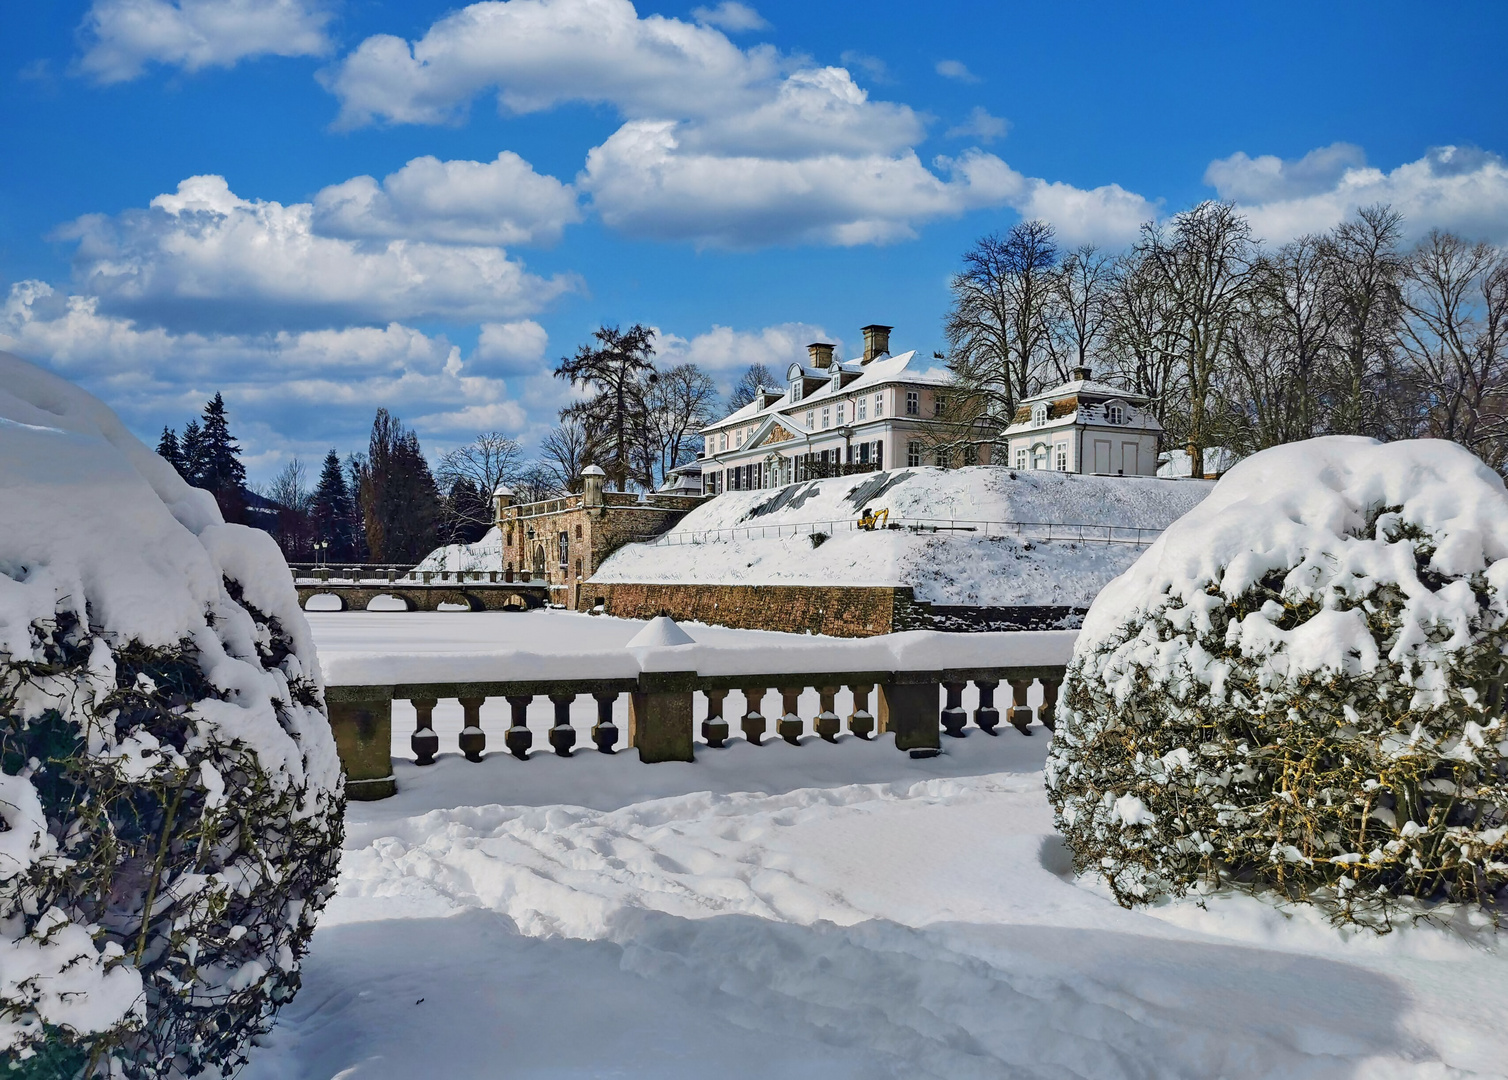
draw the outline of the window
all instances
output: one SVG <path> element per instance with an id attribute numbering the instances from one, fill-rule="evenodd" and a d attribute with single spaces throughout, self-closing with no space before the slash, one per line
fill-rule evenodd
<path id="1" fill-rule="evenodd" d="M 976 446 L 968 445 L 963 448 L 962 457 L 963 466 L 973 466 L 978 464 L 978 450 Z"/>
<path id="2" fill-rule="evenodd" d="M 921 465 L 922 453 L 922 447 L 920 441 L 909 441 L 907 444 L 907 465 L 910 467 L 917 467 Z"/>
<path id="3" fill-rule="evenodd" d="M 866 465 L 870 460 L 871 445 L 867 442 L 859 445 L 858 449 L 859 453 L 859 462 Z"/>
<path id="4" fill-rule="evenodd" d="M 1106 406 L 1106 418 L 1108 423 L 1115 425 L 1122 425 L 1125 421 L 1123 406 L 1119 403 L 1113 403 Z"/>
<path id="5" fill-rule="evenodd" d="M 583 531 L 582 526 L 579 524 L 575 526 L 575 536 L 577 540 L 582 539 L 583 535 Z"/>
<path id="6" fill-rule="evenodd" d="M 1020 470 L 1026 470 L 1028 462 L 1028 450 L 1023 447 L 1015 450 L 1015 467 Z"/>
<path id="7" fill-rule="evenodd" d="M 1039 402 L 1032 407 L 1031 418 L 1031 422 L 1034 427 L 1039 427 L 1044 425 L 1048 422 L 1049 405 L 1045 402 Z"/>
<path id="8" fill-rule="evenodd" d="M 884 415 L 883 403 L 884 403 L 883 393 L 876 393 L 874 396 L 874 415 L 877 417 Z"/>
<path id="9" fill-rule="evenodd" d="M 806 426 L 809 430 L 813 430 L 815 426 L 815 411 L 808 411 L 806 414 Z"/>
<path id="10" fill-rule="evenodd" d="M 719 434 L 719 451 L 727 451 L 727 434 L 725 430 Z"/>
<path id="11" fill-rule="evenodd" d="M 559 533 L 558 542 L 558 552 L 559 562 L 562 570 L 565 570 L 569 562 L 569 534 L 563 531 Z"/>
<path id="12" fill-rule="evenodd" d="M 867 398 L 859 398 L 856 404 L 856 421 L 863 421 L 867 419 Z"/>
<path id="13" fill-rule="evenodd" d="M 1056 447 L 1056 471 L 1063 472 L 1068 471 L 1068 447 L 1066 443 L 1059 443 Z"/>
<path id="14" fill-rule="evenodd" d="M 845 411 L 846 407 L 845 403 L 838 403 L 836 406 L 836 421 L 838 426 L 843 426 L 845 422 Z"/>
<path id="15" fill-rule="evenodd" d="M 791 383 L 790 390 L 790 398 L 792 403 L 800 402 L 802 396 L 803 384 L 802 379 L 796 379 Z"/>
<path id="16" fill-rule="evenodd" d="M 831 411 L 830 407 L 824 407 L 822 410 L 822 422 L 821 426 L 824 430 L 830 427 L 830 415 Z"/>
<path id="17" fill-rule="evenodd" d="M 744 441 L 744 430 L 740 428 L 736 434 L 736 446 L 741 446 Z"/>
<path id="18" fill-rule="evenodd" d="M 906 415 L 919 415 L 919 392 L 915 391 L 906 391 Z"/>
<path id="19" fill-rule="evenodd" d="M 945 413 L 947 406 L 947 399 L 945 395 L 941 394 L 934 394 L 934 416 L 941 416 Z"/>
<path id="20" fill-rule="evenodd" d="M 877 468 L 883 468 L 884 464 L 884 458 L 883 449 L 884 445 L 882 441 L 876 441 L 874 444 L 874 461 Z"/>
<path id="21" fill-rule="evenodd" d="M 935 467 L 944 468 L 949 467 L 949 455 L 946 449 L 937 449 L 933 455 Z"/>
<path id="22" fill-rule="evenodd" d="M 1048 448 L 1046 444 L 1038 443 L 1032 449 L 1032 459 L 1031 468 L 1034 470 L 1046 470 L 1048 467 Z"/>

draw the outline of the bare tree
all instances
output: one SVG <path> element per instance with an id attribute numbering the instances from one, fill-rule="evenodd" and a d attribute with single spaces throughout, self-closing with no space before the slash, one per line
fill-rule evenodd
<path id="1" fill-rule="evenodd" d="M 549 471 L 558 490 L 575 492 L 579 490 L 579 478 L 582 470 L 589 463 L 587 457 L 589 442 L 585 427 L 577 417 L 564 415 L 559 425 L 541 439 L 542 463 Z"/>
<path id="2" fill-rule="evenodd" d="M 574 356 L 562 359 L 554 374 L 594 393 L 593 397 L 562 409 L 562 420 L 569 416 L 579 420 L 588 437 L 588 455 L 604 469 L 616 490 L 626 490 L 629 479 L 648 485 L 652 483 L 635 461 L 635 449 L 643 445 L 643 429 L 647 421 L 644 393 L 657 380 L 652 361 L 655 330 L 637 323 L 625 330 L 605 325 L 593 333 L 594 344 L 581 345 Z"/>
<path id="3" fill-rule="evenodd" d="M 559 484 L 555 469 L 543 461 L 534 461 L 525 466 L 513 480 L 512 485 L 517 501 L 521 503 L 537 502 L 557 497 L 565 492 L 566 488 Z"/>
<path id="4" fill-rule="evenodd" d="M 1067 379 L 1072 368 L 1090 366 L 1111 314 L 1110 300 L 1115 284 L 1116 270 L 1114 260 L 1091 245 L 1084 245 L 1067 254 L 1060 266 L 1054 280 L 1058 312 L 1052 322 L 1054 332 L 1047 341 L 1060 379 Z"/>
<path id="5" fill-rule="evenodd" d="M 1428 408 L 1425 418 L 1427 434 L 1460 442 L 1500 470 L 1504 465 L 1508 404 L 1508 256 L 1484 242 L 1471 243 L 1453 234 L 1432 230 L 1417 246 L 1406 263 L 1399 345 L 1426 394 Z"/>
<path id="6" fill-rule="evenodd" d="M 301 513 L 308 511 L 312 497 L 312 492 L 308 485 L 308 477 L 306 468 L 300 459 L 295 456 L 289 460 L 267 487 L 263 493 L 268 498 L 289 510 Z"/>
<path id="7" fill-rule="evenodd" d="M 1396 331 L 1401 312 L 1400 284 L 1406 260 L 1398 249 L 1403 216 L 1385 205 L 1362 208 L 1354 218 L 1338 225 L 1329 236 L 1325 254 L 1335 315 L 1332 331 L 1338 356 L 1329 393 L 1334 408 L 1329 428 L 1336 433 L 1380 435 L 1388 433 L 1387 418 L 1394 412 L 1388 399 L 1379 399 L 1378 388 L 1392 384 Z"/>
<path id="8" fill-rule="evenodd" d="M 1139 248 L 1153 274 L 1155 287 L 1165 294 L 1175 321 L 1179 355 L 1186 379 L 1187 433 L 1193 475 L 1203 475 L 1203 451 L 1210 443 L 1209 415 L 1214 380 L 1247 296 L 1256 252 L 1249 223 L 1228 204 L 1210 201 L 1175 216 L 1169 229 L 1155 223 L 1144 224 Z"/>
<path id="9" fill-rule="evenodd" d="M 1270 339 L 1261 349 L 1271 357 L 1267 365 L 1272 381 L 1265 395 L 1269 404 L 1257 445 L 1262 447 L 1309 438 L 1319 432 L 1322 421 L 1318 391 L 1333 350 L 1336 309 L 1327 243 L 1320 237 L 1306 234 L 1253 263 L 1252 290 L 1245 303 L 1251 330 L 1234 334 L 1231 343 L 1238 349 L 1250 341 L 1254 331 Z"/>
<path id="10" fill-rule="evenodd" d="M 662 482 L 673 469 L 696 457 L 694 445 L 696 434 L 703 426 L 715 419 L 718 395 L 713 381 L 694 364 L 685 363 L 662 372 L 646 395 L 649 419 L 647 427 L 650 438 L 646 448 L 656 459 L 652 464 L 653 471 Z"/>
<path id="11" fill-rule="evenodd" d="M 776 376 L 766 365 L 757 363 L 748 367 L 735 384 L 728 397 L 727 408 L 729 412 L 737 410 L 752 401 L 759 388 L 772 389 L 783 386 L 784 380 Z"/>
<path id="12" fill-rule="evenodd" d="M 1185 393 L 1179 348 L 1178 320 L 1171 299 L 1158 285 L 1156 270 L 1141 253 L 1133 252 L 1118 258 L 1113 287 L 1107 299 L 1106 343 L 1108 354 L 1116 360 L 1104 374 L 1124 382 L 1132 391 L 1149 397 L 1149 408 L 1171 436 L 1182 437 L 1184 427 L 1182 418 Z"/>
<path id="13" fill-rule="evenodd" d="M 443 488 L 448 489 L 461 480 L 468 481 L 489 498 L 498 485 L 510 482 L 522 465 L 522 449 L 517 440 L 495 431 L 478 435 L 471 443 L 451 450 L 442 456 L 435 476 Z"/>

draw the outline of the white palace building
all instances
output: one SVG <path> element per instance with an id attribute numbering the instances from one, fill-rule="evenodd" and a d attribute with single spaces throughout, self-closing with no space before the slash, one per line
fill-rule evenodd
<path id="1" fill-rule="evenodd" d="M 933 449 L 928 436 L 945 410 L 951 375 L 944 367 L 911 351 L 893 357 L 889 352 L 890 326 L 863 326 L 864 355 L 846 362 L 835 358 L 833 345 L 819 342 L 808 345 L 809 363 L 789 365 L 784 394 L 761 388 L 752 402 L 701 430 L 705 446 L 699 463 L 704 493 L 779 487 L 803 479 L 874 469 L 956 464 L 991 464 L 992 449 L 999 464 L 1017 468 L 1132 475 L 1155 475 L 1160 425 L 1144 408 L 1148 399 L 1090 379 L 1088 369 L 1075 369 L 1074 380 L 1024 401 L 1006 434 L 1006 446 L 965 447 L 952 461 L 947 450 Z"/>

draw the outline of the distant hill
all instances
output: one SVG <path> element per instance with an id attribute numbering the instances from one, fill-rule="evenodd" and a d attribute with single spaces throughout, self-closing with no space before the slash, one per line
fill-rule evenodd
<path id="1" fill-rule="evenodd" d="M 734 584 L 911 585 L 917 598 L 941 605 L 1087 607 L 1102 587 L 1136 560 L 1143 545 L 1041 538 L 1052 523 L 1054 536 L 1076 531 L 1057 526 L 1084 526 L 1087 535 L 1131 538 L 1139 528 L 1147 540 L 1202 500 L 1214 486 L 1211 482 L 1133 477 L 1105 477 L 981 467 L 947 470 L 926 467 L 805 482 L 775 490 L 725 493 L 693 511 L 657 543 L 625 545 L 602 564 L 593 582 Z M 891 528 L 867 533 L 853 527 L 864 508 L 888 509 Z M 809 533 L 815 529 L 829 535 L 815 547 Z M 1002 523 L 1027 523 L 1017 536 Z"/>

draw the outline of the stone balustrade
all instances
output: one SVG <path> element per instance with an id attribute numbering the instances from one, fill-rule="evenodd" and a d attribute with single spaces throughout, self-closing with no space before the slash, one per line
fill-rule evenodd
<path id="1" fill-rule="evenodd" d="M 504 748 L 526 761 L 535 738 L 529 726 L 530 709 L 554 709 L 547 741 L 557 755 L 571 756 L 578 736 L 570 721 L 571 705 L 587 695 L 596 702 L 597 720 L 590 733 L 597 751 L 613 753 L 620 734 L 612 716 L 619 696 L 628 694 L 628 746 L 638 751 L 641 762 L 694 761 L 696 715 L 708 750 L 724 747 L 732 729 L 728 709 L 743 703 L 738 725 L 746 740 L 757 746 L 773 734 L 796 746 L 810 735 L 832 742 L 844 732 L 861 739 L 892 732 L 897 748 L 919 758 L 939 752 L 942 734 L 961 738 L 969 718 L 961 699 L 971 681 L 979 693 L 973 719 L 978 728 L 994 736 L 1002 714 L 994 696 L 1003 684 L 1011 695 L 1005 719 L 1025 735 L 1035 720 L 1051 731 L 1063 665 L 932 670 L 702 675 L 694 671 L 644 671 L 634 678 L 331 686 L 325 691 L 329 714 L 346 775 L 349 799 L 383 799 L 397 792 L 391 764 L 392 702 L 410 701 L 418 718 L 411 742 L 419 766 L 432 764 L 441 747 L 432 714 L 440 699 L 457 699 L 465 716 L 458 747 L 469 761 L 480 761 L 489 743 L 480 712 L 488 699 L 506 699 L 511 723 L 501 734 Z M 810 688 L 818 694 L 818 713 L 807 718 L 799 713 L 801 695 Z M 852 695 L 852 710 L 843 718 L 834 709 L 838 693 L 846 687 Z M 1042 706 L 1036 711 L 1027 702 L 1033 681 L 1042 685 Z"/>

